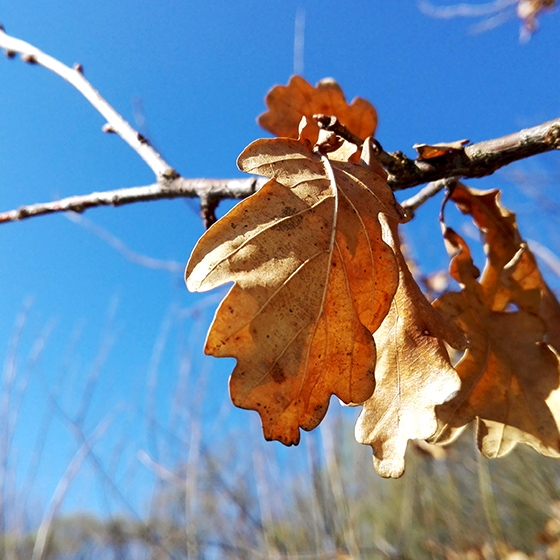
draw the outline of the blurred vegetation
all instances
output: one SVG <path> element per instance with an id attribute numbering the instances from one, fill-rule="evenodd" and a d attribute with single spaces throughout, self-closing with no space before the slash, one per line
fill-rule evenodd
<path id="1" fill-rule="evenodd" d="M 410 446 L 406 475 L 398 480 L 383 480 L 374 473 L 368 449 L 357 446 L 344 437 L 352 420 L 341 410 L 334 419 L 306 440 L 308 469 L 275 463 L 257 449 L 248 460 L 233 437 L 231 446 L 202 447 L 195 472 L 180 465 L 156 489 L 149 516 L 140 520 L 125 516 L 103 519 L 80 513 L 55 519 L 40 557 L 46 559 L 158 559 L 162 558 L 223 559 L 439 559 L 452 560 L 535 559 L 552 560 L 560 558 L 560 482 L 557 463 L 521 446 L 505 458 L 489 462 L 477 454 L 471 433 L 465 434 L 453 447 L 444 450 Z M 36 534 L 4 534 L 1 558 L 17 560 L 32 558 Z M 194 487 L 188 479 L 187 471 L 197 479 Z"/>
<path id="2" fill-rule="evenodd" d="M 0 425 L 0 560 L 148 559 L 391 560 L 560 560 L 560 463 L 521 445 L 505 458 L 489 461 L 479 455 L 470 430 L 449 448 L 434 447 L 418 441 L 409 446 L 406 474 L 399 480 L 381 479 L 373 469 L 370 447 L 357 444 L 352 436 L 357 409 L 340 407 L 334 399 L 322 426 L 303 437 L 298 449 L 263 441 L 256 415 L 240 412 L 241 421 L 227 417 L 233 412 L 230 402 L 219 403 L 207 382 L 212 372 L 192 362 L 193 348 L 200 348 L 205 318 L 197 311 L 177 310 L 165 318 L 154 347 L 145 389 L 146 408 L 131 402 L 141 420 L 130 423 L 136 434 L 124 433 L 121 441 L 99 450 L 95 443 L 113 436 L 116 429 L 103 415 L 107 413 L 107 394 L 100 384 L 108 355 L 103 341 L 91 367 L 76 365 L 76 376 L 83 388 L 70 385 L 64 372 L 57 387 L 44 387 L 48 405 L 44 415 L 35 413 L 37 452 L 27 477 L 20 476 L 14 433 L 20 424 L 25 438 L 34 440 L 22 412 L 31 382 L 40 383 L 43 337 L 31 342 L 27 353 L 21 340 L 27 308 L 17 322 L 4 365 L 1 416 L 9 420 Z M 53 464 L 42 443 L 58 421 L 66 427 L 71 447 L 58 449 L 69 458 L 66 469 L 48 503 L 41 502 L 37 473 L 42 469 L 50 472 Z M 96 508 L 85 498 L 79 501 L 88 512 L 63 507 L 71 492 L 86 490 L 94 484 L 109 506 Z M 162 363 L 166 352 L 178 358 L 172 369 Z M 200 405 L 211 401 L 214 407 L 208 421 Z M 158 415 L 154 408 L 156 397 L 168 403 Z M 64 360 L 69 364 L 80 364 L 73 349 Z M 150 475 L 133 478 L 138 466 Z M 59 447 L 64 433 L 56 428 Z M 67 398 L 64 387 L 73 388 Z"/>

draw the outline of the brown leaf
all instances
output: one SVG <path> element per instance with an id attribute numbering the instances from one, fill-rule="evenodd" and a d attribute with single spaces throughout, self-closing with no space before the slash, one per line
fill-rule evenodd
<path id="1" fill-rule="evenodd" d="M 334 394 L 346 403 L 366 401 L 374 390 L 375 345 L 372 336 L 388 311 L 398 283 L 398 271 L 393 251 L 383 240 L 378 215 L 383 212 L 392 220 L 400 220 L 401 214 L 392 192 L 382 179 L 361 165 L 329 161 L 295 140 L 282 138 L 255 141 L 238 157 L 241 170 L 274 178 L 255 194 L 240 203 L 206 233 L 195 247 L 186 271 L 189 290 L 205 291 L 230 281 L 236 282 L 219 308 L 208 335 L 205 352 L 215 356 L 232 356 L 238 360 L 230 381 L 230 394 L 235 405 L 255 410 L 260 414 L 266 439 L 278 439 L 286 445 L 299 443 L 299 427 L 309 430 L 317 426 L 326 412 L 330 396 Z"/>
<path id="2" fill-rule="evenodd" d="M 471 140 L 464 139 L 458 141 L 447 143 L 439 143 L 431 145 L 425 144 L 414 144 L 413 148 L 417 150 L 418 154 L 418 160 L 423 160 L 435 158 L 456 153 L 463 150 L 464 146 L 468 144 Z"/>
<path id="3" fill-rule="evenodd" d="M 374 336 L 378 351 L 378 358 L 375 375 L 377 385 L 374 393 L 364 406 L 356 425 L 356 438 L 359 442 L 372 445 L 375 467 L 380 476 L 396 478 L 403 474 L 405 466 L 404 457 L 408 440 L 429 438 L 436 431 L 437 423 L 434 407 L 443 403 L 459 390 L 459 378 L 451 366 L 444 344 L 444 339 L 457 348 L 465 349 L 465 338 L 460 332 L 449 326 L 427 301 L 412 276 L 401 253 L 395 228 L 385 223 L 384 239 L 395 251 L 400 272 L 399 285 L 388 314 Z"/>
<path id="4" fill-rule="evenodd" d="M 518 251 L 504 269 L 502 279 L 508 291 L 510 301 L 516 304 L 521 309 L 539 315 L 545 322 L 547 331 L 546 340 L 556 351 L 560 352 L 560 304 L 555 295 L 543 279 L 534 256 L 525 243 L 521 243 Z"/>
<path id="5" fill-rule="evenodd" d="M 512 302 L 522 310 L 539 315 L 547 325 L 547 340 L 556 350 L 560 352 L 560 304 L 542 277 L 534 256 L 531 252 L 518 231 L 515 214 L 504 207 L 500 201 L 500 192 L 496 190 L 481 191 L 459 184 L 453 192 L 451 198 L 464 213 L 472 215 L 474 222 L 484 235 L 487 261 L 481 280 L 484 292 L 494 311 L 504 311 Z"/>
<path id="6" fill-rule="evenodd" d="M 502 279 L 503 269 L 514 257 L 522 243 L 522 239 L 517 228 L 515 214 L 501 205 L 500 200 L 500 192 L 496 190 L 482 191 L 457 184 L 452 194 L 451 198 L 462 212 L 471 215 L 475 223 L 484 236 L 484 248 L 487 255 L 487 262 L 483 272 L 481 282 L 487 295 L 488 301 L 492 302 L 493 310 L 502 311 L 507 307 L 508 293 L 499 294 L 500 290 L 504 290 Z"/>
<path id="7" fill-rule="evenodd" d="M 363 140 L 369 136 L 373 136 L 377 125 L 377 113 L 372 104 L 361 98 L 355 98 L 349 106 L 340 87 L 333 79 L 326 79 L 319 82 L 315 88 L 300 76 L 293 76 L 287 86 L 276 86 L 266 95 L 266 103 L 269 110 L 258 117 L 258 124 L 276 136 L 283 137 L 298 138 L 298 127 L 303 116 L 310 122 L 314 114 L 324 114 L 337 117 L 340 123 L 347 127 L 350 131 Z M 316 143 L 316 137 L 311 143 Z"/>
<path id="8" fill-rule="evenodd" d="M 462 286 L 462 293 L 447 293 L 434 303 L 446 317 L 454 320 L 469 337 L 470 346 L 455 368 L 461 379 L 461 390 L 453 399 L 437 408 L 439 427 L 431 442 L 446 443 L 452 441 L 472 419 L 477 418 L 477 440 L 482 453 L 488 457 L 497 457 L 509 452 L 518 442 L 530 445 L 544 455 L 560 457 L 560 434 L 558 428 L 560 417 L 560 368 L 558 356 L 544 341 L 546 330 L 545 322 L 534 314 L 523 311 L 506 313 L 493 310 L 493 301 L 476 279 L 476 271 L 468 247 L 462 238 L 449 228 L 445 228 L 444 237 L 452 255 L 451 274 Z"/>

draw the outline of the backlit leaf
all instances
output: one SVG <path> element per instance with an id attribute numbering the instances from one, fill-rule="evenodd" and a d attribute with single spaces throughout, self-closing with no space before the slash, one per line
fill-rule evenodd
<path id="1" fill-rule="evenodd" d="M 521 270 L 521 277 L 526 279 L 527 275 L 519 268 L 522 253 L 513 252 L 514 258 L 509 263 L 505 261 L 517 244 L 518 251 L 526 251 L 517 232 L 514 215 L 499 206 L 496 193 L 482 193 L 461 187 L 457 197 L 486 234 L 487 265 L 479 284 L 477 280 L 478 272 L 472 261 L 469 249 L 464 240 L 450 228 L 445 228 L 444 235 L 449 251 L 453 256 L 450 268 L 452 276 L 461 284 L 462 292 L 445 294 L 434 304 L 444 315 L 455 322 L 469 337 L 469 348 L 455 368 L 461 379 L 461 389 L 455 398 L 436 408 L 439 421 L 438 431 L 430 441 L 445 443 L 453 440 L 471 420 L 476 419 L 478 446 L 486 457 L 498 457 L 508 452 L 518 443 L 528 444 L 544 455 L 560 456 L 560 366 L 557 353 L 546 343 L 547 328 L 545 321 L 535 313 L 540 307 L 540 302 L 534 303 L 534 296 L 540 297 L 540 290 L 532 290 L 530 299 L 527 291 L 515 299 L 526 302 L 529 310 L 506 311 L 507 305 L 513 300 L 515 289 L 508 300 L 507 278 L 513 279 Z M 519 282 L 516 291 L 523 293 Z"/>
<path id="2" fill-rule="evenodd" d="M 299 443 L 300 428 L 311 430 L 322 420 L 332 394 L 347 402 L 362 402 L 371 396 L 375 386 L 374 372 L 376 352 L 372 334 L 378 328 L 389 309 L 398 284 L 398 269 L 393 249 L 383 240 L 379 214 L 385 214 L 388 220 L 398 221 L 403 217 L 390 189 L 378 175 L 358 164 L 329 161 L 295 140 L 282 138 L 255 141 L 239 157 L 238 164 L 244 171 L 273 178 L 261 190 L 239 204 L 206 232 L 193 251 L 186 273 L 189 290 L 204 291 L 228 282 L 236 282 L 219 308 L 208 335 L 205 352 L 215 356 L 232 356 L 238 360 L 230 381 L 231 399 L 239 407 L 256 410 L 260 414 L 266 439 L 277 439 L 287 445 Z"/>
<path id="3" fill-rule="evenodd" d="M 378 359 L 375 374 L 377 384 L 374 394 L 365 404 L 356 425 L 356 438 L 359 442 L 372 445 L 375 468 L 381 476 L 397 478 L 403 474 L 405 465 L 404 456 L 409 439 L 426 439 L 433 435 L 437 427 L 435 406 L 443 403 L 459 390 L 459 378 L 451 366 L 443 341 L 464 350 L 466 340 L 462 334 L 449 326 L 428 302 L 413 279 L 400 250 L 396 231 L 385 222 L 384 239 L 394 248 L 400 271 L 399 286 L 388 314 L 374 336 L 378 351 Z"/>
<path id="4" fill-rule="evenodd" d="M 350 131 L 363 140 L 369 136 L 373 136 L 377 125 L 377 113 L 372 104 L 361 98 L 355 98 L 352 103 L 348 104 L 339 85 L 333 79 L 325 79 L 319 82 L 315 88 L 300 76 L 293 76 L 287 86 L 276 85 L 266 96 L 267 112 L 259 116 L 258 121 L 262 127 L 277 136 L 293 138 L 298 138 L 298 128 L 302 117 L 306 117 L 309 122 L 315 114 L 324 114 L 337 117 L 340 123 L 347 127 Z M 311 143 L 316 143 L 316 137 Z"/>
<path id="5" fill-rule="evenodd" d="M 451 198 L 463 212 L 472 216 L 475 223 L 484 236 L 487 262 L 482 275 L 481 281 L 486 297 L 494 311 L 504 311 L 511 302 L 522 310 L 539 315 L 547 324 L 547 340 L 556 350 L 560 350 L 560 304 L 542 277 L 534 256 L 518 231 L 515 214 L 504 207 L 500 201 L 500 194 L 499 190 L 482 191 L 459 185 L 453 192 Z"/>

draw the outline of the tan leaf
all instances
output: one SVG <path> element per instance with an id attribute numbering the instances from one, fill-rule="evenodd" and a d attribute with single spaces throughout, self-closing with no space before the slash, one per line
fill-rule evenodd
<path id="1" fill-rule="evenodd" d="M 555 295 L 543 279 L 534 255 L 525 243 L 521 243 L 518 251 L 504 269 L 503 280 L 509 294 L 509 299 L 521 309 L 539 315 L 545 322 L 547 331 L 546 340 L 556 351 L 560 352 L 560 304 Z"/>
<path id="2" fill-rule="evenodd" d="M 363 140 L 369 136 L 373 136 L 377 125 L 377 113 L 372 104 L 361 98 L 355 98 L 349 106 L 340 87 L 333 79 L 326 79 L 319 82 L 315 88 L 300 76 L 293 76 L 287 86 L 276 86 L 266 95 L 266 103 L 269 110 L 258 117 L 258 124 L 276 136 L 283 137 L 298 138 L 298 127 L 303 116 L 310 122 L 314 114 L 324 114 L 337 117 L 340 123 L 347 127 L 350 131 Z M 312 144 L 317 140 L 313 139 Z"/>
<path id="3" fill-rule="evenodd" d="M 238 360 L 230 381 L 230 394 L 235 405 L 256 410 L 261 416 L 265 438 L 297 445 L 300 436 L 299 428 L 310 430 L 322 420 L 333 393 L 346 403 L 366 401 L 374 390 L 375 345 L 372 336 L 388 311 L 398 283 L 398 271 L 393 251 L 383 240 L 378 215 L 383 212 L 394 221 L 402 217 L 391 190 L 381 178 L 361 165 L 333 162 L 311 151 L 299 141 L 282 138 L 255 141 L 239 156 L 238 165 L 244 171 L 274 178 L 254 195 L 243 201 L 207 231 L 194 250 L 186 270 L 187 284 L 190 290 L 204 291 L 228 282 L 236 282 L 219 308 L 208 335 L 205 352 L 215 356 L 232 356 Z"/>
<path id="4" fill-rule="evenodd" d="M 399 285 L 388 314 L 374 336 L 378 351 L 378 359 L 375 374 L 377 384 L 374 394 L 365 404 L 356 425 L 356 438 L 358 442 L 372 445 L 375 467 L 380 476 L 396 478 L 403 474 L 405 466 L 404 457 L 408 441 L 412 439 L 428 439 L 438 428 L 434 407 L 443 403 L 459 390 L 459 378 L 451 366 L 443 340 L 459 348 L 465 349 L 465 338 L 460 332 L 449 326 L 427 301 L 410 273 L 400 249 L 395 229 L 385 222 L 384 240 L 392 246 L 396 254 L 400 272 Z"/>
<path id="5" fill-rule="evenodd" d="M 477 418 L 477 437 L 480 450 L 486 457 L 498 457 L 508 452 L 518 443 L 528 444 L 544 455 L 560 457 L 560 435 L 558 428 L 560 417 L 560 369 L 558 356 L 544 341 L 546 330 L 544 321 L 536 315 L 523 311 L 507 313 L 492 311 L 492 302 L 476 279 L 476 274 L 468 246 L 452 229 L 445 228 L 444 237 L 452 253 L 451 274 L 462 286 L 462 292 L 445 294 L 434 305 L 447 317 L 454 320 L 469 337 L 470 346 L 455 368 L 461 379 L 461 390 L 453 399 L 437 408 L 439 423 L 438 430 L 431 442 L 448 443 L 473 419 Z"/>

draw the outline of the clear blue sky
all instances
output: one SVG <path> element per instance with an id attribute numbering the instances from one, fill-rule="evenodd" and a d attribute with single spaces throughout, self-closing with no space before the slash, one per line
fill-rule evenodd
<path id="1" fill-rule="evenodd" d="M 305 15 L 304 75 L 311 83 L 331 75 L 341 84 L 349 99 L 358 95 L 373 101 L 379 114 L 378 138 L 386 149 L 412 153 L 412 143 L 489 139 L 560 116 L 560 18 L 557 13 L 541 18 L 541 30 L 527 45 L 518 43 L 519 22 L 513 18 L 497 29 L 474 35 L 469 33 L 470 20 L 435 20 L 422 14 L 414 1 L 256 0 L 239 1 L 133 0 L 56 0 L 46 3 L 27 0 L 5 0 L 0 6 L 0 19 L 9 33 L 28 41 L 69 65 L 81 61 L 88 79 L 114 107 L 144 133 L 175 168 L 186 177 L 237 177 L 236 157 L 248 143 L 264 134 L 254 120 L 264 110 L 263 95 L 276 83 L 286 83 L 293 70 L 294 23 L 298 10 Z M 204 436 L 209 442 L 230 426 L 255 425 L 254 412 L 227 412 L 221 424 L 212 420 L 226 396 L 231 361 L 204 360 L 200 349 L 219 294 L 191 295 L 185 290 L 181 272 L 156 271 L 131 263 L 99 237 L 59 214 L 0 226 L 0 355 L 6 355 L 16 319 L 28 297 L 33 299 L 21 337 L 16 384 L 25 378 L 27 357 L 40 333 L 54 321 L 44 354 L 29 375 L 17 424 L 13 460 L 22 485 L 51 391 L 59 390 L 57 401 L 70 415 L 76 415 L 103 339 L 115 339 L 100 373 L 85 422 L 89 431 L 110 412 L 118 414 L 96 448 L 103 462 L 124 477 L 130 467 L 132 488 L 151 475 L 135 458 L 138 449 L 145 449 L 168 465 L 187 459 L 178 445 L 171 456 L 159 457 L 143 418 L 149 405 L 150 364 L 158 335 L 170 316 L 170 335 L 158 369 L 156 412 L 163 426 L 170 426 L 169 413 L 182 357 L 191 360 L 191 384 L 182 398 L 186 409 L 203 392 Z M 153 183 L 152 171 L 118 137 L 101 134 L 102 118 L 67 83 L 43 69 L 6 59 L 0 61 L 0 210 L 81 193 Z M 196 201 L 175 200 L 88 211 L 85 216 L 141 254 L 184 264 L 202 229 Z M 557 214 L 541 219 L 542 206 L 558 211 L 560 163 L 556 154 L 515 166 L 516 172 L 533 173 L 533 183 L 513 183 L 510 170 L 470 184 L 479 188 L 503 188 L 505 202 L 518 211 L 525 236 L 558 250 Z M 48 500 L 77 446 L 58 412 L 50 425 L 32 493 Z M 445 265 L 434 203 L 422 210 L 407 232 L 414 252 L 434 269 Z M 103 498 L 91 466 L 85 466 L 69 495 L 66 508 L 103 510 Z M 139 509 L 146 496 L 131 490 L 129 498 Z M 541 195 L 539 205 L 524 191 L 531 186 Z M 114 460 L 113 449 L 123 443 L 122 458 Z M 80 332 L 74 351 L 68 349 L 78 328 Z"/>

